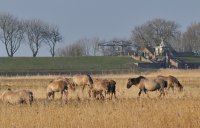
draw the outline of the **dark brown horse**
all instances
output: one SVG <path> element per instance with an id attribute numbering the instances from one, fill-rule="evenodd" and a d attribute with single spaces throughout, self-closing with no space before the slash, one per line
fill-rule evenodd
<path id="1" fill-rule="evenodd" d="M 127 88 L 129 88 L 133 85 L 137 86 L 140 90 L 138 94 L 139 97 L 143 91 L 146 95 L 147 91 L 154 91 L 158 90 L 160 92 L 160 96 L 163 95 L 165 95 L 164 91 L 165 83 L 163 80 L 158 81 L 154 80 L 147 79 L 146 77 L 140 76 L 136 78 L 130 78 L 128 79 Z"/>
<path id="2" fill-rule="evenodd" d="M 167 81 L 167 90 L 169 90 L 171 88 L 174 93 L 174 88 L 175 86 L 179 88 L 179 91 L 182 91 L 183 90 L 183 86 L 182 85 L 178 80 L 176 77 L 170 75 L 168 76 L 164 76 L 161 75 L 157 76 L 157 78 L 158 79 L 162 80 Z"/>

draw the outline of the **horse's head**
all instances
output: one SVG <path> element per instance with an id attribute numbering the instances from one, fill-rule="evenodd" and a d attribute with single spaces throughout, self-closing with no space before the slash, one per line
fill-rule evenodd
<path id="1" fill-rule="evenodd" d="M 137 83 L 137 79 L 135 78 L 129 78 L 127 84 L 127 88 L 129 88 L 133 85 L 136 85 Z"/>
<path id="2" fill-rule="evenodd" d="M 181 85 L 182 86 L 177 86 L 179 87 L 179 91 L 182 92 L 183 90 L 183 86 Z"/>
<path id="3" fill-rule="evenodd" d="M 127 88 L 129 88 L 133 85 L 135 85 L 139 84 L 141 79 L 145 79 L 145 77 L 141 76 L 140 76 L 136 78 L 130 78 L 128 79 Z"/>
<path id="4" fill-rule="evenodd" d="M 76 87 L 76 86 L 72 80 L 73 79 L 67 78 L 65 78 L 65 81 L 67 85 L 68 85 L 71 90 L 75 91 Z"/>

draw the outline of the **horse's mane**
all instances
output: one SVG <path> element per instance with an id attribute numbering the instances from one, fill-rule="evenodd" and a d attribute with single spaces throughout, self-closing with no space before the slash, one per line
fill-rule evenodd
<path id="1" fill-rule="evenodd" d="M 146 79 L 146 77 L 142 76 L 137 77 L 140 79 Z"/>
<path id="2" fill-rule="evenodd" d="M 89 74 L 86 74 L 89 78 L 90 83 L 93 84 L 93 80 Z"/>
<path id="3" fill-rule="evenodd" d="M 141 83 L 139 82 L 143 79 L 146 79 L 146 77 L 142 76 L 140 76 L 136 78 L 132 78 L 136 80 L 136 83 Z"/>
<path id="4" fill-rule="evenodd" d="M 141 79 L 146 79 L 146 77 L 142 76 L 140 76 L 136 78 L 139 80 L 139 83 Z"/>
<path id="5" fill-rule="evenodd" d="M 169 76 L 158 75 L 157 78 L 168 79 Z"/>

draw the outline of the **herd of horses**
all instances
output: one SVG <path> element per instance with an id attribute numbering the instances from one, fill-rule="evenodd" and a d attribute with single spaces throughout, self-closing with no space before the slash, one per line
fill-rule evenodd
<path id="1" fill-rule="evenodd" d="M 109 99 L 116 98 L 116 81 L 109 79 L 92 79 L 91 75 L 85 74 L 78 74 L 76 75 L 75 75 L 71 78 L 66 78 L 60 77 L 50 81 L 47 87 L 46 93 L 46 97 L 49 101 L 49 99 L 54 99 L 55 95 L 56 92 L 60 92 L 61 96 L 60 98 L 63 100 L 67 101 L 68 97 L 69 89 L 73 92 L 78 88 L 82 90 L 82 95 L 83 93 L 85 88 L 88 87 L 88 97 L 92 99 Z M 134 85 L 135 86 L 139 88 L 139 92 L 138 95 L 139 97 L 143 91 L 146 95 L 148 91 L 157 91 L 161 92 L 159 96 L 165 95 L 165 92 L 171 88 L 174 92 L 174 87 L 178 87 L 179 91 L 183 91 L 183 87 L 176 77 L 170 75 L 168 76 L 162 76 L 160 75 L 155 78 L 152 79 L 141 76 L 134 78 L 129 78 L 126 85 L 128 89 Z M 9 88 L 10 89 L 6 89 L 0 96 L 0 99 L 5 103 L 16 104 L 20 104 L 25 103 L 31 105 L 33 101 L 33 93 L 29 90 L 20 90 L 14 91 Z M 80 98 L 78 94 L 77 92 L 77 97 Z"/>

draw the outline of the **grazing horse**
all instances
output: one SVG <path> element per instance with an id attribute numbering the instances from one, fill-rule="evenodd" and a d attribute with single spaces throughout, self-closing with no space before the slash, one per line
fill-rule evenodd
<path id="1" fill-rule="evenodd" d="M 136 78 L 130 78 L 128 79 L 127 88 L 129 88 L 133 85 L 137 86 L 140 90 L 138 94 L 138 96 L 140 96 L 142 92 L 143 91 L 146 95 L 147 91 L 154 91 L 158 90 L 160 91 L 160 95 L 159 96 L 163 95 L 163 96 L 165 95 L 164 91 L 165 83 L 163 80 L 158 81 L 154 80 L 150 80 L 145 77 L 141 76 L 140 76 Z"/>
<path id="2" fill-rule="evenodd" d="M 3 102 L 5 103 L 9 103 L 14 105 L 15 104 L 21 104 L 25 103 L 31 105 L 33 101 L 33 93 L 31 91 L 27 90 L 18 90 L 14 91 L 10 89 L 5 90 L 2 94 L 1 97 L 0 97 Z"/>
<path id="3" fill-rule="evenodd" d="M 58 78 L 60 79 L 56 79 L 51 81 L 50 82 L 47 88 L 47 92 L 46 96 L 47 94 L 47 99 L 52 97 L 52 99 L 54 99 L 55 93 L 55 92 L 59 92 L 61 93 L 61 97 L 60 98 L 62 99 L 64 93 L 67 98 L 68 92 L 68 90 L 69 88 L 74 91 L 75 90 L 75 86 L 72 81 L 71 79 L 65 78 Z"/>
<path id="4" fill-rule="evenodd" d="M 105 79 L 101 80 L 103 79 L 96 79 L 94 82 L 94 83 L 91 93 L 92 91 L 92 96 L 96 98 L 103 99 L 104 99 L 104 96 L 105 98 L 107 94 L 109 95 L 109 99 L 112 99 L 113 95 L 116 99 L 116 82 L 113 80 L 109 80 Z"/>
<path id="5" fill-rule="evenodd" d="M 90 92 L 90 91 L 93 87 L 93 81 L 90 75 L 86 74 L 80 75 L 82 74 L 77 74 L 73 76 L 72 79 L 72 80 L 76 87 L 78 87 L 78 86 L 82 88 L 82 94 L 83 96 L 83 92 L 86 86 L 89 86 L 89 93 L 88 91 L 89 97 L 91 97 Z M 78 97 L 79 99 L 79 96 Z"/>
<path id="6" fill-rule="evenodd" d="M 168 76 L 164 76 L 161 75 L 157 76 L 157 78 L 158 79 L 162 80 L 167 81 L 167 90 L 169 90 L 171 88 L 174 93 L 174 83 L 179 89 L 179 91 L 182 91 L 183 89 L 182 83 L 181 85 L 180 83 L 176 77 L 170 75 Z"/>

